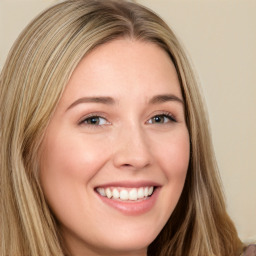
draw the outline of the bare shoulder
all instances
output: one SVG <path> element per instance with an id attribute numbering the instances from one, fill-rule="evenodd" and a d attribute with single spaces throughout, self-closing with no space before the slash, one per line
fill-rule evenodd
<path id="1" fill-rule="evenodd" d="M 254 244 L 247 246 L 245 249 L 244 254 L 243 252 L 242 256 L 256 256 L 256 244 L 252 245 Z"/>

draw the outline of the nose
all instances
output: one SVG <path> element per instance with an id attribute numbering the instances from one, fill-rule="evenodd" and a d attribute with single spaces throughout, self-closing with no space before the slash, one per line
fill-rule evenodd
<path id="1" fill-rule="evenodd" d="M 131 169 L 136 170 L 142 169 L 150 165 L 152 160 L 149 143 L 146 135 L 142 128 L 136 127 L 128 127 L 122 129 L 119 134 L 116 138 L 114 153 L 113 158 L 114 166 L 118 168 L 127 168 Z"/>

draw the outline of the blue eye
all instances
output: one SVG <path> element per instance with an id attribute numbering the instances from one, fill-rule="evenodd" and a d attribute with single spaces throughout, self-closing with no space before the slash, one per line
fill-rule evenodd
<path id="1" fill-rule="evenodd" d="M 85 124 L 90 125 L 99 126 L 103 125 L 108 124 L 108 122 L 105 118 L 98 116 L 92 116 L 85 118 L 81 123 L 81 124 Z"/>
<path id="2" fill-rule="evenodd" d="M 148 123 L 153 124 L 163 124 L 171 122 L 176 122 L 176 121 L 171 115 L 167 114 L 160 114 L 162 115 L 157 115 L 153 117 L 150 119 L 149 119 Z"/>

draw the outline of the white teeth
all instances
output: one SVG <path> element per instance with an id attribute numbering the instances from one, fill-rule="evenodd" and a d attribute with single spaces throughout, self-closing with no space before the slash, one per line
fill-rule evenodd
<path id="1" fill-rule="evenodd" d="M 111 188 L 107 188 L 105 191 L 107 197 L 110 198 L 112 197 L 112 193 L 110 189 Z"/>
<path id="2" fill-rule="evenodd" d="M 103 188 L 98 188 L 97 190 L 101 196 L 106 196 L 105 191 Z"/>
<path id="3" fill-rule="evenodd" d="M 149 192 L 148 187 L 145 187 L 144 190 L 144 195 L 147 196 L 148 196 L 148 190 Z"/>
<path id="4" fill-rule="evenodd" d="M 119 191 L 117 189 L 113 189 L 112 195 L 113 193 L 113 198 L 118 199 L 120 195 L 119 196 Z"/>
<path id="5" fill-rule="evenodd" d="M 154 191 L 154 187 L 152 186 L 150 187 L 144 187 L 127 189 L 119 188 L 110 188 L 110 187 L 105 189 L 103 188 L 97 188 L 97 191 L 101 196 L 106 197 L 110 199 L 112 198 L 115 199 L 119 199 L 123 201 L 125 201 L 129 200 L 134 201 L 145 198 L 152 195 Z"/>
<path id="6" fill-rule="evenodd" d="M 123 200 L 128 200 L 129 199 L 129 195 L 128 191 L 123 189 L 122 191 L 121 189 L 120 195 L 120 199 Z"/>
<path id="7" fill-rule="evenodd" d="M 138 191 L 137 195 L 139 199 L 142 199 L 144 196 L 144 188 L 139 188 Z M 152 188 L 153 188 L 153 187 L 152 186 Z"/>
<path id="8" fill-rule="evenodd" d="M 137 193 L 137 189 L 133 188 L 135 189 L 130 190 L 129 193 L 129 200 L 137 200 L 137 196 L 138 198 Z"/>
<path id="9" fill-rule="evenodd" d="M 148 195 L 152 195 L 153 191 L 153 187 L 150 187 L 148 191 Z"/>

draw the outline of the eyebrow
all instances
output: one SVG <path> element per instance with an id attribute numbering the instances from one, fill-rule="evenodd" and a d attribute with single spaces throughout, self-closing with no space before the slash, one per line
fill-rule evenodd
<path id="1" fill-rule="evenodd" d="M 114 99 L 110 97 L 83 97 L 81 98 L 80 98 L 71 104 L 67 109 L 68 111 L 71 107 L 72 108 L 77 105 L 83 103 L 99 103 L 109 105 L 113 105 L 114 103 Z"/>
<path id="2" fill-rule="evenodd" d="M 84 103 L 97 103 L 109 105 L 113 105 L 115 102 L 115 100 L 113 98 L 109 97 L 103 97 L 97 96 L 99 97 L 84 97 L 80 98 L 74 102 L 68 107 L 66 111 L 74 107 L 79 104 Z M 160 95 L 157 95 L 150 99 L 149 104 L 156 104 L 163 103 L 171 101 L 174 101 L 184 104 L 183 100 L 176 96 L 172 94 L 164 94 Z"/>
<path id="3" fill-rule="evenodd" d="M 151 104 L 156 104 L 163 103 L 171 101 L 175 101 L 180 103 L 183 104 L 184 104 L 183 100 L 175 95 L 171 94 L 164 94 L 162 95 L 157 95 L 152 98 L 149 102 Z"/>

